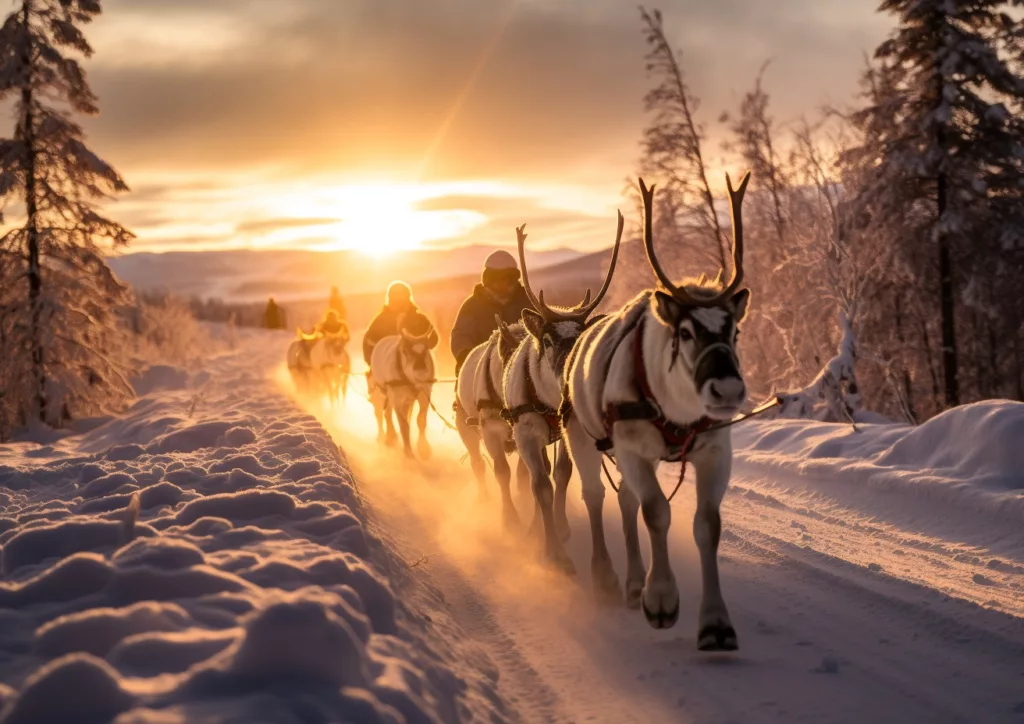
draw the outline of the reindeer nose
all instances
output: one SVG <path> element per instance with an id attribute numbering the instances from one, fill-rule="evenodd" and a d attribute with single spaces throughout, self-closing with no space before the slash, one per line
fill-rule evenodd
<path id="1" fill-rule="evenodd" d="M 709 391 L 713 399 L 718 402 L 727 401 L 732 402 L 741 401 L 746 397 L 745 385 L 742 379 L 734 377 L 712 380 L 709 384 Z"/>

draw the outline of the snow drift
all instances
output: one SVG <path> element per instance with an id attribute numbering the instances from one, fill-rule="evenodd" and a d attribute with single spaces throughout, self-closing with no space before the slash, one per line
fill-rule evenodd
<path id="1" fill-rule="evenodd" d="M 851 425 L 798 420 L 751 421 L 735 427 L 733 434 L 736 455 L 741 461 L 794 470 L 815 477 L 827 476 L 849 485 L 912 494 L 958 506 L 964 510 L 1017 524 L 1024 524 L 1024 414 L 1024 403 L 996 400 L 966 405 L 949 410 L 916 427 L 892 424 L 861 424 L 855 432 Z"/>
<path id="2" fill-rule="evenodd" d="M 367 513 L 350 471 L 321 425 L 267 385 L 263 375 L 284 345 L 272 345 L 261 354 L 257 334 L 238 353 L 212 358 L 201 376 L 161 366 L 140 377 L 139 389 L 149 391 L 125 415 L 45 448 L 21 443 L 0 450 L 0 669 L 0 723 L 290 721 L 427 722 L 504 719 L 493 667 L 482 654 L 457 650 L 457 642 L 434 635 L 429 618 L 403 598 L 407 566 L 367 528 Z"/>

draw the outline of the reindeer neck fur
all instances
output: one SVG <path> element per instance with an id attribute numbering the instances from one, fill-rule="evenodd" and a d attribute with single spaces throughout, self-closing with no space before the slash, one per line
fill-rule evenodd
<path id="1" fill-rule="evenodd" d="M 397 368 L 402 378 L 406 381 L 416 384 L 428 384 L 434 381 L 435 375 L 435 368 L 433 356 L 428 350 L 426 354 L 427 365 L 425 370 L 420 370 L 416 369 L 410 356 L 404 348 L 400 339 L 396 346 Z"/>
<path id="2" fill-rule="evenodd" d="M 532 381 L 538 400 L 552 408 L 557 408 L 561 401 L 561 388 L 560 375 L 555 372 L 541 352 L 539 344 L 536 340 L 529 336 L 523 340 L 511 359 L 505 381 L 505 398 L 510 408 L 530 402 L 529 386 L 528 379 Z"/>
<path id="3" fill-rule="evenodd" d="M 673 331 L 660 323 L 652 312 L 650 294 L 646 300 L 638 298 L 639 304 L 622 317 L 628 321 L 629 333 L 621 337 L 610 363 L 603 393 L 604 404 L 639 400 L 639 389 L 634 360 L 635 336 L 643 331 L 643 363 L 646 376 L 656 403 L 666 418 L 680 425 L 691 423 L 704 416 L 705 410 L 694 385 L 690 370 L 683 359 L 677 359 L 673 365 Z"/>
<path id="4" fill-rule="evenodd" d="M 659 322 L 649 307 L 642 319 L 643 329 L 643 364 L 654 399 L 667 419 L 680 424 L 686 424 L 696 421 L 705 415 L 705 409 L 693 380 L 692 371 L 680 354 L 673 354 L 673 331 Z"/>
<path id="5" fill-rule="evenodd" d="M 500 397 L 501 393 L 504 370 L 504 366 L 498 353 L 498 341 L 496 338 L 493 344 L 488 347 L 486 354 L 486 373 L 490 378 L 490 384 L 487 390 L 494 390 Z M 497 399 L 492 401 L 504 405 L 503 399 Z"/>

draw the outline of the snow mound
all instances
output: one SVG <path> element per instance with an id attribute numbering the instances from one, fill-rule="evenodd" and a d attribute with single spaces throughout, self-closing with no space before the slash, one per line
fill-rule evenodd
<path id="1" fill-rule="evenodd" d="M 911 493 L 1021 525 L 1024 521 L 1024 403 L 996 400 L 955 407 L 916 427 L 893 424 L 864 424 L 856 433 L 850 425 L 797 420 L 751 421 L 735 427 L 733 434 L 735 453 L 740 460 L 844 481 L 851 485 L 863 485 L 882 490 Z"/>
<path id="2" fill-rule="evenodd" d="M 384 722 L 498 721 L 505 719 L 493 665 L 466 666 L 467 656 L 451 640 L 424 628 L 425 618 L 400 599 L 400 588 L 410 580 L 396 555 L 366 529 L 362 500 L 335 444 L 315 419 L 300 411 L 265 378 L 269 368 L 285 358 L 280 336 L 252 334 L 246 347 L 210 360 L 202 400 L 188 387 L 188 375 L 153 366 L 137 383 L 149 392 L 124 414 L 49 447 L 27 448 L 25 442 L 0 450 L 0 677 L 0 724 L 35 722 L 349 721 Z"/>
<path id="3" fill-rule="evenodd" d="M 131 382 L 136 394 L 141 397 L 156 391 L 165 390 L 178 390 L 188 386 L 190 375 L 186 370 L 168 365 L 151 365 L 133 378 Z"/>

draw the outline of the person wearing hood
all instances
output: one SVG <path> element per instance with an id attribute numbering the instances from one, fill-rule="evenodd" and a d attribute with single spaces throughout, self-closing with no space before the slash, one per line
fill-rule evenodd
<path id="1" fill-rule="evenodd" d="M 394 281 L 387 288 L 384 307 L 371 322 L 364 334 L 362 344 L 364 360 L 368 368 L 374 347 L 384 337 L 399 334 L 403 331 L 415 336 L 429 335 L 427 342 L 428 349 L 433 349 L 439 342 L 438 333 L 430 321 L 415 304 L 410 287 L 402 281 Z"/>
<path id="2" fill-rule="evenodd" d="M 472 348 L 486 342 L 497 327 L 496 314 L 504 322 L 511 325 L 520 321 L 523 309 L 533 309 L 524 288 L 519 281 L 520 273 L 515 259 L 508 251 L 498 250 L 491 253 L 485 261 L 481 282 L 476 285 L 473 292 L 461 305 L 452 330 L 450 343 L 452 353 L 456 361 L 456 376 Z"/>

